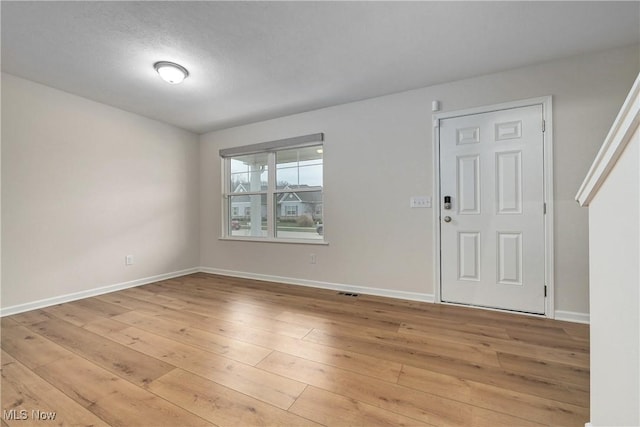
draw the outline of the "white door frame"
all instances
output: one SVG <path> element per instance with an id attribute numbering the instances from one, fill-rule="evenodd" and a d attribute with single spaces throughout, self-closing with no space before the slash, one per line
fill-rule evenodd
<path id="1" fill-rule="evenodd" d="M 553 147 L 552 96 L 540 97 L 509 102 L 435 114 L 433 116 L 433 132 L 434 186 L 433 190 L 434 198 L 433 208 L 434 262 L 434 291 L 436 303 L 451 304 L 441 301 L 441 246 L 440 223 L 441 201 L 442 197 L 440 191 L 440 149 L 439 120 L 463 116 L 542 104 L 542 112 L 545 129 L 543 133 L 544 155 L 543 159 L 544 201 L 546 208 L 544 219 L 545 247 L 545 283 L 547 287 L 547 293 L 545 301 L 545 317 L 555 318 L 554 307 L 554 236 Z M 489 310 L 506 311 L 502 310 L 489 308 Z"/>

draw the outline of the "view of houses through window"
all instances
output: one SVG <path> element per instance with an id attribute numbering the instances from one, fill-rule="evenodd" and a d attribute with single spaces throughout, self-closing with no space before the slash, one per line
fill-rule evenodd
<path id="1" fill-rule="evenodd" d="M 290 148 L 267 152 L 237 156 L 227 158 L 227 176 L 229 188 L 226 196 L 228 217 L 227 221 L 228 235 L 242 237 L 264 237 L 288 239 L 307 239 L 322 240 L 324 232 L 323 217 L 323 145 L 314 145 L 298 148 Z"/>

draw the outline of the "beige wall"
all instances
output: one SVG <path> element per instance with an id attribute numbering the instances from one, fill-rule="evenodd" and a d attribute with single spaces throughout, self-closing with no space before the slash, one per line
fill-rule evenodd
<path id="1" fill-rule="evenodd" d="M 199 211 L 198 138 L 195 134 L 9 75 L 2 74 L 2 307 L 6 308 L 39 300 L 77 293 L 185 269 L 197 267 L 199 248 Z M 135 265 L 125 266 L 124 259 L 127 254 L 134 254 Z"/>
<path id="2" fill-rule="evenodd" d="M 442 112 L 548 95 L 553 95 L 555 200 L 555 289 L 556 310 L 571 313 L 589 313 L 587 212 L 579 207 L 573 198 L 632 83 L 640 68 L 637 45 L 415 90 L 201 135 L 201 265 L 213 269 L 291 278 L 296 280 L 351 285 L 428 296 L 434 293 L 433 262 L 433 209 L 409 209 L 411 195 L 433 195 L 431 100 L 441 100 Z M 219 149 L 316 132 L 325 132 L 325 231 L 329 246 L 221 241 L 220 236 L 221 210 Z M 310 253 L 316 254 L 317 264 L 309 264 Z"/>

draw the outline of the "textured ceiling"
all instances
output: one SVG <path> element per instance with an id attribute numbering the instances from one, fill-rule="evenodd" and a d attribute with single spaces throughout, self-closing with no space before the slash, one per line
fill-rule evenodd
<path id="1" fill-rule="evenodd" d="M 567 56 L 640 42 L 640 2 L 240 2 L 1 2 L 2 71 L 200 133 L 390 93 L 528 65 Z M 167 85 L 154 73 L 153 64 L 161 59 L 177 62 L 189 69 L 191 75 L 182 85 Z"/>

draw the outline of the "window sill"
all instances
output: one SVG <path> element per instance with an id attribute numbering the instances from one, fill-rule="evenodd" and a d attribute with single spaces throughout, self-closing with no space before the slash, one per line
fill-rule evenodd
<path id="1" fill-rule="evenodd" d="M 323 240 L 301 239 L 282 239 L 270 238 L 248 237 L 230 237 L 219 237 L 218 240 L 227 241 L 255 242 L 264 243 L 275 243 L 292 244 L 315 245 L 329 245 L 329 242 Z"/>

